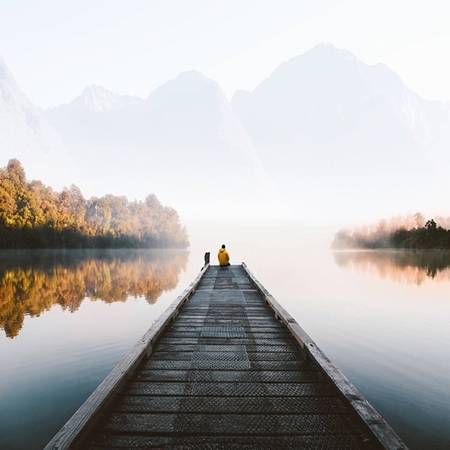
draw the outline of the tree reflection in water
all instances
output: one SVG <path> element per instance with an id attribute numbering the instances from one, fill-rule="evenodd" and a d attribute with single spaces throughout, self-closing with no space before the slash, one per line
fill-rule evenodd
<path id="1" fill-rule="evenodd" d="M 363 250 L 361 251 L 350 251 L 334 252 L 335 261 L 339 266 L 347 268 L 352 268 L 375 273 L 382 278 L 404 283 L 420 285 L 425 281 L 432 279 L 435 281 L 450 281 L 450 252 L 442 250 L 418 251 L 386 250 Z"/>
<path id="2" fill-rule="evenodd" d="M 18 335 L 22 327 L 25 316 L 38 316 L 56 304 L 71 312 L 77 311 L 84 299 L 99 300 L 109 303 L 126 301 L 130 297 L 143 297 L 152 304 L 166 291 L 176 288 L 180 271 L 185 269 L 188 255 L 187 251 L 119 250 L 91 250 L 41 251 L 0 252 L 0 328 L 4 329 L 7 336 L 13 338 Z"/>

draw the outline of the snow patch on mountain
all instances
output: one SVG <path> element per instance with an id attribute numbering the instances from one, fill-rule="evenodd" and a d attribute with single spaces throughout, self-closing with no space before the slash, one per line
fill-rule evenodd
<path id="1" fill-rule="evenodd" d="M 78 97 L 74 99 L 71 103 L 53 108 L 52 109 L 70 108 L 79 111 L 102 112 L 117 110 L 143 100 L 136 97 L 116 94 L 100 86 L 94 84 L 86 87 Z"/>

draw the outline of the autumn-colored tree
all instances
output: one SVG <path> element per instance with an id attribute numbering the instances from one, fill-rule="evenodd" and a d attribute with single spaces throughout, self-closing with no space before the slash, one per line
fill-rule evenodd
<path id="1" fill-rule="evenodd" d="M 106 195 L 100 198 L 85 199 L 79 188 L 73 185 L 58 193 L 38 181 L 27 182 L 24 170 L 19 161 L 11 159 L 5 169 L 0 169 L 0 248 L 66 247 L 70 248 L 93 247 L 111 248 L 123 247 L 186 247 L 188 243 L 186 231 L 181 225 L 176 211 L 162 205 L 154 195 L 150 195 L 143 201 L 130 202 L 124 197 Z"/>

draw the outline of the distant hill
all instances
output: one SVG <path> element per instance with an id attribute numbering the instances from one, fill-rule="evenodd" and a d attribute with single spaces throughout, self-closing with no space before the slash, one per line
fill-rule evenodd
<path id="1" fill-rule="evenodd" d="M 304 54 L 291 59 L 277 68 L 251 92 L 237 91 L 232 100 L 233 110 L 240 119 L 258 151 L 263 164 L 293 203 L 308 217 L 323 215 L 341 220 L 357 214 L 373 216 L 373 211 L 385 211 L 386 202 L 406 210 L 420 208 L 442 208 L 442 189 L 448 186 L 446 170 L 450 163 L 450 106 L 444 103 L 425 100 L 407 88 L 398 75 L 382 64 L 368 65 L 349 52 L 330 45 L 319 45 Z"/>
<path id="2" fill-rule="evenodd" d="M 428 166 L 423 148 L 430 145 L 440 146 L 440 138 L 450 136 L 450 106 L 437 102 L 424 100 L 406 87 L 398 75 L 382 64 L 367 65 L 349 52 L 330 45 L 319 45 L 304 54 L 291 59 L 274 70 L 272 74 L 251 92 L 237 91 L 232 100 L 233 108 L 267 163 L 285 166 L 291 161 L 301 173 L 309 171 L 352 173 L 371 173 L 382 168 L 386 171 L 423 168 L 424 163 Z M 277 158 L 281 150 L 285 158 Z"/>
<path id="3" fill-rule="evenodd" d="M 196 72 L 184 72 L 152 92 L 146 100 L 115 95 L 98 87 L 85 90 L 82 95 L 69 104 L 48 110 L 46 116 L 73 154 L 77 155 L 81 169 L 91 188 L 98 191 L 105 184 L 136 191 L 150 179 L 157 192 L 164 192 L 165 196 L 178 204 L 191 205 L 200 203 L 205 207 L 215 208 L 217 201 L 229 207 L 233 204 L 230 194 L 246 196 L 248 192 L 256 192 L 255 184 L 260 168 L 258 158 L 240 122 L 234 115 L 228 101 L 217 83 Z M 99 167 L 103 168 L 101 179 L 97 176 Z M 133 174 L 132 177 L 123 177 L 124 173 Z"/>

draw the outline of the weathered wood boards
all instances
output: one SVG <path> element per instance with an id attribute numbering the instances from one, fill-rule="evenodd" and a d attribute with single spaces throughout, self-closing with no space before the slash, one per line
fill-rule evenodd
<path id="1" fill-rule="evenodd" d="M 271 448 L 342 448 L 351 449 L 374 448 L 405 449 L 404 444 L 354 387 L 323 354 L 309 337 L 253 276 L 245 265 L 222 268 L 207 265 L 190 287 L 149 331 L 139 345 L 118 365 L 46 447 L 50 449 L 77 448 L 187 448 L 248 449 Z"/>

